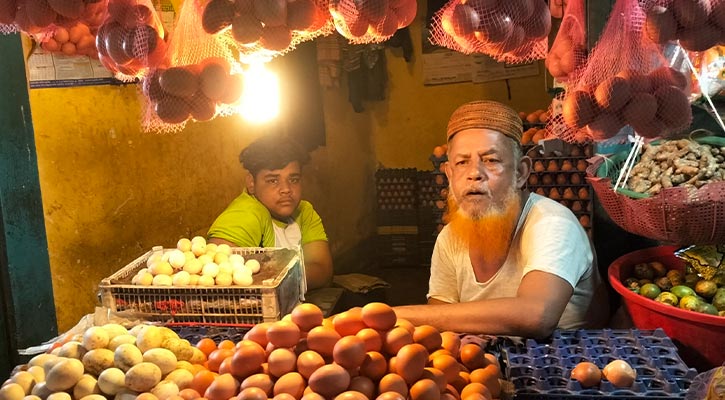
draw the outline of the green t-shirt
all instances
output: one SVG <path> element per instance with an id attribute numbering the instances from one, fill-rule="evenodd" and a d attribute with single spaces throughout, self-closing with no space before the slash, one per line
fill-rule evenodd
<path id="1" fill-rule="evenodd" d="M 240 195 L 218 216 L 206 235 L 210 238 L 217 238 L 227 240 L 241 247 L 275 247 L 275 236 L 273 223 L 283 228 L 288 224 L 273 218 L 265 206 L 254 197 L 245 191 Z M 320 217 L 309 202 L 302 200 L 292 217 L 300 227 L 302 245 L 316 241 L 327 241 L 327 237 Z"/>

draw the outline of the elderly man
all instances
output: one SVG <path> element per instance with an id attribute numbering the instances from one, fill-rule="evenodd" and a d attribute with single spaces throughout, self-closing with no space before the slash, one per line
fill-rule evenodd
<path id="1" fill-rule="evenodd" d="M 516 112 L 503 104 L 491 101 L 476 101 L 460 106 L 451 116 L 447 128 L 448 160 L 445 171 L 450 183 L 448 217 L 449 223 L 438 236 L 433 253 L 427 305 L 395 307 L 397 315 L 416 324 L 429 324 L 443 330 L 529 337 L 547 337 L 555 329 L 591 328 L 602 327 L 608 318 L 608 305 L 605 288 L 599 275 L 591 245 L 585 232 L 569 209 L 545 197 L 524 190 L 531 168 L 531 160 L 521 151 L 522 123 Z"/>

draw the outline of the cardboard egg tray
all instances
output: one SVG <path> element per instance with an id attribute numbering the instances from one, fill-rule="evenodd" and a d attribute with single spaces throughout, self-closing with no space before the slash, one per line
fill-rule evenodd
<path id="1" fill-rule="evenodd" d="M 507 378 L 515 388 L 515 399 L 598 399 L 603 398 L 632 399 L 636 398 L 659 399 L 684 398 L 693 379 L 699 373 L 694 369 L 688 368 L 680 358 L 674 344 L 660 328 L 652 331 L 638 330 L 604 330 L 555 331 L 550 341 L 540 342 L 529 338 L 524 343 L 504 340 L 501 346 L 501 355 Z M 627 361 L 637 371 L 637 377 L 633 385 L 627 388 L 616 387 L 604 378 L 598 386 L 584 389 L 577 380 L 571 379 L 571 371 L 578 363 L 586 361 L 592 362 L 602 369 L 610 362 L 617 359 Z"/>

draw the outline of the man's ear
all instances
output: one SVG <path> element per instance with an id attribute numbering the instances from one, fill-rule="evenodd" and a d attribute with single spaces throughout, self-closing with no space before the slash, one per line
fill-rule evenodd
<path id="1" fill-rule="evenodd" d="M 516 185 L 518 189 L 522 189 L 526 184 L 529 176 L 532 169 L 532 161 L 530 157 L 523 155 L 517 166 L 516 173 Z"/>
<path id="2" fill-rule="evenodd" d="M 448 182 L 451 182 L 451 175 L 452 171 L 450 163 L 450 161 L 445 161 L 440 167 L 445 174 L 447 178 Z"/>
<path id="3" fill-rule="evenodd" d="M 252 174 L 248 172 L 245 178 L 245 182 L 247 191 L 249 194 L 254 195 L 255 186 L 254 183 L 254 178 Z"/>

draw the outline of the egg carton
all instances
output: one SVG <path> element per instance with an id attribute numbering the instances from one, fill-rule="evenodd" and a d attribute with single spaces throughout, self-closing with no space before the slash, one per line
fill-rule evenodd
<path id="1" fill-rule="evenodd" d="M 650 330 L 603 330 L 556 331 L 548 342 L 528 339 L 524 342 L 504 341 L 501 345 L 501 354 L 507 378 L 515 388 L 515 399 L 598 399 L 603 398 L 632 399 L 636 398 L 661 399 L 684 398 L 693 379 L 699 373 L 694 369 L 688 368 L 678 355 L 676 347 L 662 329 Z M 586 361 L 594 363 L 602 370 L 608 363 L 617 359 L 626 361 L 637 371 L 637 377 L 632 386 L 627 388 L 616 387 L 604 378 L 599 385 L 591 388 L 583 388 L 578 381 L 571 378 L 571 371 L 578 363 Z"/>

